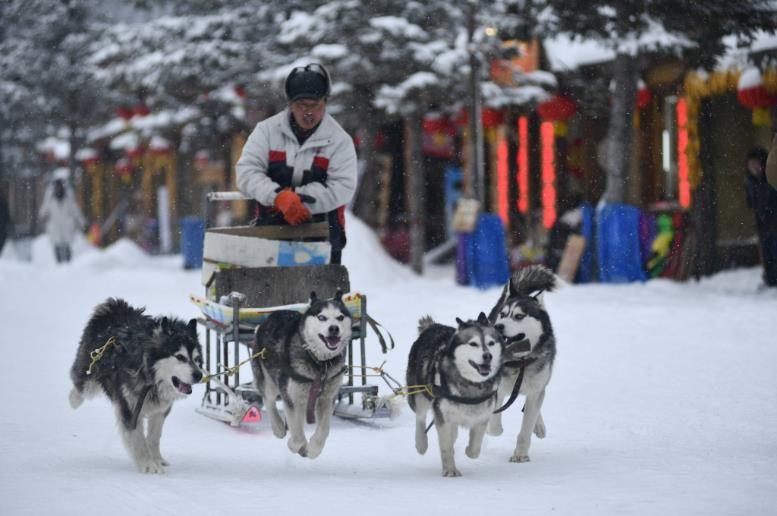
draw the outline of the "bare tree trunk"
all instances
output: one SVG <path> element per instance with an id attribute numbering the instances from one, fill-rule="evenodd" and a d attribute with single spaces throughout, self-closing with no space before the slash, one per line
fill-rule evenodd
<path id="1" fill-rule="evenodd" d="M 425 174 L 421 149 L 421 114 L 416 111 L 407 118 L 405 124 L 405 172 L 406 176 L 405 185 L 407 208 L 409 216 L 410 248 L 410 263 L 413 270 L 419 274 L 423 273 L 423 258 L 425 250 Z"/>
<path id="2" fill-rule="evenodd" d="M 610 111 L 609 125 L 604 148 L 606 153 L 603 161 L 606 172 L 606 188 L 602 199 L 608 203 L 623 203 L 626 196 L 629 164 L 632 150 L 633 126 L 632 122 L 639 70 L 638 57 L 620 53 L 615 56 L 613 78 L 615 87 L 612 93 L 612 103 Z"/>
<path id="3" fill-rule="evenodd" d="M 377 206 L 378 194 L 382 186 L 381 175 L 377 169 L 376 162 L 376 141 L 379 125 L 376 111 L 369 103 L 361 108 L 365 121 L 363 137 L 361 143 L 361 156 L 364 161 L 364 170 L 356 194 L 354 205 L 354 213 L 362 220 L 372 228 L 376 228 L 378 224 L 378 213 Z"/>

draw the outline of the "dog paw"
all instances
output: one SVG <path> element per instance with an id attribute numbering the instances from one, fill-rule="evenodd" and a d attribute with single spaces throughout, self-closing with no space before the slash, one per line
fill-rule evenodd
<path id="1" fill-rule="evenodd" d="M 321 453 L 323 449 L 323 443 L 319 444 L 312 440 L 299 452 L 302 456 L 310 459 L 314 459 L 318 457 Z"/>
<path id="2" fill-rule="evenodd" d="M 287 442 L 288 447 L 292 453 L 298 454 L 302 455 L 303 451 L 307 445 L 307 442 L 304 440 L 297 442 L 290 438 Z"/>
<path id="3" fill-rule="evenodd" d="M 165 472 L 163 462 L 152 459 L 147 459 L 149 460 L 144 460 L 138 463 L 138 468 L 141 473 L 148 474 L 162 474 Z"/>
<path id="4" fill-rule="evenodd" d="M 465 454 L 470 458 L 475 459 L 479 457 L 481 450 L 479 447 L 475 448 L 470 445 L 468 445 L 465 449 Z"/>
<path id="5" fill-rule="evenodd" d="M 514 454 L 509 460 L 510 462 L 515 463 L 523 463 L 531 461 L 528 455 L 520 455 Z"/>
<path id="6" fill-rule="evenodd" d="M 286 436 L 286 432 L 287 432 L 285 424 L 281 423 L 280 425 L 273 423 L 272 426 L 272 431 L 274 436 L 280 439 L 284 438 Z"/>
<path id="7" fill-rule="evenodd" d="M 416 438 L 416 448 L 417 452 L 421 455 L 425 454 L 428 448 L 428 440 L 425 434 L 424 433 L 423 438 L 417 437 Z"/>
<path id="8" fill-rule="evenodd" d="M 534 433 L 538 438 L 542 439 L 546 437 L 546 428 L 544 424 L 544 422 L 537 422 L 535 425 L 534 429 Z"/>
<path id="9" fill-rule="evenodd" d="M 443 472 L 443 477 L 460 477 L 463 475 L 462 474 L 457 468 L 453 467 L 454 468 L 444 469 Z"/>
<path id="10" fill-rule="evenodd" d="M 152 460 L 159 464 L 160 464 L 165 467 L 169 466 L 171 464 L 161 456 L 156 456 L 152 458 L 154 459 Z"/>

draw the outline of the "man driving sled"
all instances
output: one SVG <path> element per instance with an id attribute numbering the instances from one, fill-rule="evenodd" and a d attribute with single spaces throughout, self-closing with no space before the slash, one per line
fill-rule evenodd
<path id="1" fill-rule="evenodd" d="M 341 252 L 346 243 L 344 224 L 344 209 L 354 194 L 357 178 L 357 161 L 353 140 L 332 117 L 326 113 L 326 104 L 330 91 L 330 78 L 323 65 L 312 63 L 306 66 L 293 68 L 284 84 L 289 106 L 281 112 L 257 124 L 244 145 L 241 156 L 236 165 L 237 186 L 242 193 L 258 201 L 257 224 L 286 224 L 297 225 L 310 220 L 319 221 L 327 220 L 329 225 L 329 238 L 332 248 L 330 263 L 340 264 Z"/>

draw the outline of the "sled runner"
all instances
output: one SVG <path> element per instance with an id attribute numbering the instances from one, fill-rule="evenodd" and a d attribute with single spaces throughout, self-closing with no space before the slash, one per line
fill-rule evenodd
<path id="1" fill-rule="evenodd" d="M 366 339 L 368 326 L 372 328 L 380 342 L 383 354 L 394 345 L 389 336 L 388 345 L 378 325 L 367 313 L 367 297 L 351 291 L 347 268 L 329 263 L 329 243 L 325 241 L 328 229 L 325 223 L 312 223 L 298 226 L 244 226 L 206 229 L 204 248 L 203 280 L 206 296 L 190 295 L 190 299 L 200 310 L 203 316 L 197 320 L 205 330 L 204 368 L 210 372 L 199 413 L 236 426 L 261 420 L 263 401 L 254 387 L 251 373 L 241 379 L 241 365 L 249 362 L 255 331 L 272 313 L 281 310 L 306 311 L 311 290 L 324 297 L 332 296 L 338 290 L 348 293 L 341 298 L 352 317 L 352 336 L 346 351 L 347 374 L 338 394 L 334 414 L 346 418 L 381 418 L 390 416 L 390 404 L 379 396 L 378 386 L 369 384 L 366 363 Z M 208 195 L 208 201 L 232 201 L 249 199 L 236 192 L 215 192 Z"/>

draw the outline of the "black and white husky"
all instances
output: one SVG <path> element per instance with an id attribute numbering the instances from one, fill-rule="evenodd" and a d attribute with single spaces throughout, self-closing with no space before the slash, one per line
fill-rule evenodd
<path id="1" fill-rule="evenodd" d="M 496 406 L 496 398 L 502 365 L 503 339 L 482 312 L 477 321 L 464 321 L 457 319 L 458 329 L 435 323 L 429 316 L 419 320 L 419 336 L 412 346 L 409 354 L 406 378 L 409 391 L 418 390 L 418 386 L 430 386 L 430 391 L 408 395 L 408 403 L 416 415 L 416 427 L 415 438 L 417 451 L 422 455 L 427 451 L 426 417 L 428 410 L 433 409 L 434 425 L 437 429 L 442 462 L 443 476 L 457 477 L 461 475 L 454 462 L 454 447 L 459 425 L 470 429 L 468 445 L 465 452 L 469 458 L 478 458 L 489 418 Z"/>
<path id="2" fill-rule="evenodd" d="M 114 405 L 123 442 L 139 470 L 144 473 L 162 473 L 168 464 L 160 454 L 160 441 L 164 422 L 174 402 L 192 393 L 192 385 L 202 380 L 201 348 L 197 336 L 195 319 L 185 322 L 176 318 L 156 318 L 144 314 L 144 309 L 131 307 L 125 300 L 111 298 L 97 306 L 83 333 L 70 375 L 74 386 L 69 397 L 71 407 L 78 408 L 86 398 L 104 392 Z M 144 432 L 144 418 L 149 422 Z M 102 357 L 95 356 L 102 349 Z"/>
<path id="3" fill-rule="evenodd" d="M 287 444 L 292 452 L 313 459 L 320 455 L 329 433 L 335 398 L 340 387 L 346 367 L 344 354 L 352 335 L 352 316 L 342 300 L 342 294 L 339 290 L 333 299 L 318 299 L 315 293 L 311 293 L 310 305 L 305 313 L 284 310 L 275 312 L 255 330 L 254 354 L 266 348 L 265 358 L 256 358 L 252 362 L 255 386 L 261 395 L 270 418 L 273 434 L 279 438 L 285 438 L 287 426 L 290 434 Z M 305 419 L 310 423 L 317 421 L 317 426 L 308 443 L 304 431 Z M 283 401 L 286 422 L 281 416 L 276 405 L 276 400 L 279 395 Z"/>
<path id="4" fill-rule="evenodd" d="M 499 300 L 488 317 L 505 339 L 505 361 L 498 395 L 500 404 L 507 398 L 512 402 L 519 393 L 526 396 L 522 423 L 511 462 L 528 462 L 532 430 L 538 438 L 545 438 L 546 430 L 541 411 L 546 387 L 550 380 L 556 352 L 556 344 L 549 316 L 542 299 L 543 292 L 552 290 L 556 285 L 556 278 L 550 270 L 542 266 L 532 266 L 514 273 L 505 287 Z M 488 430 L 489 435 L 502 435 L 501 412 L 492 416 Z M 519 392 L 514 390 L 519 386 Z"/>

